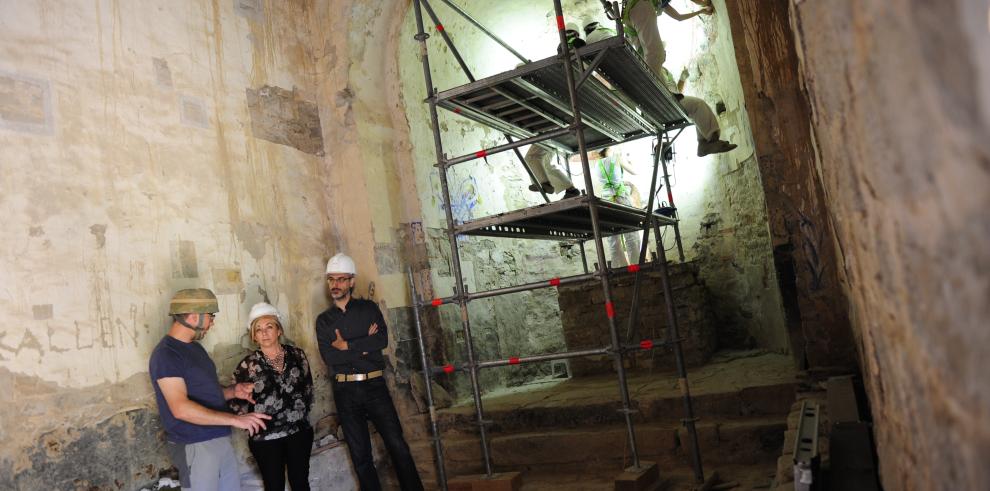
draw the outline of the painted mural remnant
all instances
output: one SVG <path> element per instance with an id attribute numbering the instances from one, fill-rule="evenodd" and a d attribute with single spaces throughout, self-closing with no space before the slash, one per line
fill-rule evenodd
<path id="1" fill-rule="evenodd" d="M 171 70 L 166 59 L 158 58 L 152 58 L 155 79 L 156 83 L 160 88 L 167 89 L 173 89 L 173 84 Z"/>
<path id="2" fill-rule="evenodd" d="M 181 95 L 179 110 L 181 123 L 186 126 L 197 127 L 203 129 L 207 129 L 211 127 L 210 120 L 205 102 L 200 98 L 188 95 Z"/>
<path id="3" fill-rule="evenodd" d="M 275 143 L 292 147 L 309 154 L 320 156 L 324 156 L 324 144 L 318 105 L 313 102 L 301 100 L 296 90 L 289 90 L 278 87 L 265 85 L 256 90 L 250 88 L 246 90 L 246 100 L 251 119 L 252 133 L 255 137 Z"/>
<path id="4" fill-rule="evenodd" d="M 46 80 L 0 71 L 0 129 L 4 129 L 49 135 L 53 134 L 53 120 L 50 83 Z"/>

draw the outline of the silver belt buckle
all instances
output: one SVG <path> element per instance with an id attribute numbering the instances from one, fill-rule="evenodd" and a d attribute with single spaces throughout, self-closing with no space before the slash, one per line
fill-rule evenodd
<path id="1" fill-rule="evenodd" d="M 365 374 L 354 374 L 353 377 L 352 381 L 363 381 L 367 380 L 367 375 Z"/>

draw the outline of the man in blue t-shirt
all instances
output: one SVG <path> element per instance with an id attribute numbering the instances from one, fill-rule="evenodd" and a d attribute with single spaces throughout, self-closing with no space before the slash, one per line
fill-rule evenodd
<path id="1" fill-rule="evenodd" d="M 219 382 L 215 365 L 204 348 L 198 343 L 212 326 L 218 307 L 217 297 L 208 289 L 187 289 L 177 292 L 170 303 L 169 313 L 173 321 L 167 334 L 154 349 L 150 358 L 149 371 L 156 398 L 159 414 L 166 432 L 166 445 L 173 463 L 178 468 L 182 489 L 219 491 L 240 490 L 240 480 L 236 458 L 230 440 L 231 426 L 247 430 L 251 434 L 265 428 L 265 421 L 271 417 L 260 413 L 236 415 L 228 411 L 226 401 L 235 398 L 256 402 L 251 398 L 253 383 L 243 383 L 223 388 Z"/>

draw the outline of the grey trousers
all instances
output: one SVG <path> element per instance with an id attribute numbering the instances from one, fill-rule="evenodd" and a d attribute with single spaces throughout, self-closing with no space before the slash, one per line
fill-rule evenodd
<path id="1" fill-rule="evenodd" d="M 642 232 L 630 232 L 625 234 L 613 235 L 606 238 L 606 242 L 609 250 L 612 267 L 623 267 L 633 264 L 638 264 L 641 245 Z M 617 203 L 629 206 L 633 205 L 628 195 L 621 195 L 620 196 L 608 197 L 605 198 Z"/>
<path id="2" fill-rule="evenodd" d="M 226 436 L 192 444 L 186 444 L 170 442 L 165 443 L 174 465 L 178 468 L 182 490 L 201 491 L 240 491 L 240 476 L 236 457 L 229 436 Z"/>

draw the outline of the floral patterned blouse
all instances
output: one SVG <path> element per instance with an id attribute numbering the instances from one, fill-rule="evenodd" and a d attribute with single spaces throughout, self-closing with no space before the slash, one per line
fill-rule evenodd
<path id="1" fill-rule="evenodd" d="M 235 382 L 255 382 L 253 397 L 257 403 L 253 404 L 245 400 L 235 399 L 228 401 L 231 408 L 237 413 L 259 412 L 270 415 L 272 419 L 266 422 L 267 429 L 261 431 L 250 437 L 253 441 L 272 440 L 286 437 L 310 426 L 308 416 L 313 400 L 313 387 L 311 374 L 307 358 L 303 350 L 294 346 L 282 345 L 285 355 L 283 372 L 279 374 L 267 361 L 261 351 L 257 350 L 246 357 L 240 362 L 234 372 Z"/>

